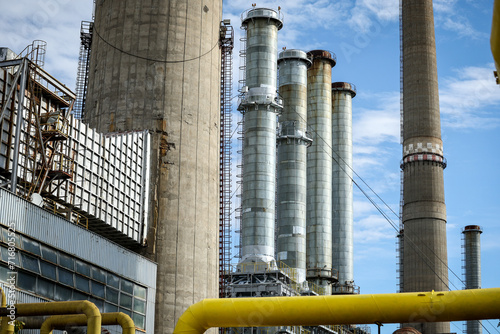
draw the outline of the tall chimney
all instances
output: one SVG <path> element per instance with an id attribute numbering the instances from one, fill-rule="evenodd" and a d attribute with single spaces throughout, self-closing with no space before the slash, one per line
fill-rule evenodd
<path id="1" fill-rule="evenodd" d="M 480 235 L 482 231 L 481 227 L 477 225 L 467 225 L 462 232 L 464 237 L 464 253 L 465 275 L 465 289 L 481 289 L 481 256 L 480 252 L 481 248 L 480 243 Z M 466 321 L 466 334 L 482 334 L 482 322 L 479 320 Z"/>
<path id="2" fill-rule="evenodd" d="M 348 294 L 359 293 L 359 289 L 354 284 L 353 255 L 353 194 L 352 169 L 352 99 L 356 94 L 356 89 L 354 85 L 346 82 L 333 82 L 332 87 L 332 156 L 333 160 L 332 169 L 332 258 L 332 268 L 338 272 L 338 282 L 332 285 L 332 294 Z"/>
<path id="3" fill-rule="evenodd" d="M 332 125 L 331 72 L 336 63 L 335 55 L 328 51 L 320 50 L 312 50 L 308 54 L 312 61 L 312 65 L 308 71 L 307 91 L 308 117 L 308 127 L 314 140 L 307 153 L 307 269 L 307 281 L 320 286 L 326 295 L 331 294 L 331 284 L 336 278 L 332 271 L 332 149 Z"/>
<path id="4" fill-rule="evenodd" d="M 275 199 L 276 165 L 276 136 L 277 114 L 281 111 L 282 107 L 277 95 L 277 34 L 282 25 L 279 13 L 274 10 L 265 8 L 254 8 L 242 14 L 242 26 L 246 31 L 246 89 L 238 109 L 244 113 L 242 196 L 241 251 L 240 270 L 263 270 L 270 266 L 275 266 L 275 247 L 274 243 L 275 233 Z M 260 263 L 262 266 L 245 265 Z"/>
<path id="5" fill-rule="evenodd" d="M 277 172 L 278 176 L 277 181 L 277 219 L 278 223 L 277 250 L 277 259 L 295 270 L 297 275 L 296 279 L 299 284 L 306 280 L 306 189 L 307 147 L 311 145 L 312 140 L 307 137 L 307 70 L 311 63 L 304 51 L 290 49 L 283 51 L 278 55 L 279 77 L 279 89 L 280 95 L 283 100 L 283 111 L 279 118 L 279 124 L 277 142 L 278 157 Z"/>
<path id="6" fill-rule="evenodd" d="M 446 237 L 446 211 L 444 195 L 443 170 L 446 165 L 443 155 L 443 147 L 441 135 L 434 24 L 432 0 L 404 0 L 402 4 L 402 57 L 403 125 L 403 160 L 401 166 L 403 173 L 403 201 L 402 220 L 404 229 L 403 292 L 428 291 L 439 291 L 448 290 L 447 246 Z M 413 327 L 424 334 L 449 333 L 450 323 L 427 323 L 405 323 L 402 327 Z"/>

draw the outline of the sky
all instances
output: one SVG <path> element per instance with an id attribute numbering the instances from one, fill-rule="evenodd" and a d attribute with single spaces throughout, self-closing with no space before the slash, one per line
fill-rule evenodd
<path id="1" fill-rule="evenodd" d="M 281 8 L 284 18 L 284 25 L 278 36 L 278 48 L 309 50 L 316 49 L 330 50 L 337 55 L 337 63 L 332 72 L 332 81 L 346 81 L 357 85 L 357 94 L 353 101 L 353 170 L 360 176 L 354 179 L 366 191 L 373 189 L 371 196 L 392 220 L 392 226 L 357 189 L 354 194 L 354 259 L 355 281 L 363 294 L 397 292 L 396 228 L 399 223 L 398 219 L 400 195 L 400 162 L 401 158 L 400 127 L 399 0 L 300 0 L 257 2 L 257 7 Z M 448 165 L 444 172 L 447 213 L 447 234 L 450 289 L 463 289 L 462 252 L 462 229 L 469 224 L 480 225 L 484 232 L 481 236 L 482 250 L 482 288 L 500 287 L 500 269 L 497 260 L 500 249 L 500 178 L 497 173 L 500 160 L 498 145 L 500 137 L 500 86 L 495 84 L 493 73 L 494 66 L 489 44 L 493 1 L 455 0 L 434 0 L 436 44 L 442 131 L 445 155 Z M 12 1 L 0 0 L 0 46 L 6 46 L 18 53 L 35 39 L 42 39 L 48 43 L 44 69 L 74 90 L 78 63 L 80 21 L 92 19 L 92 1 L 49 0 L 45 1 L 26 0 Z M 236 31 L 236 48 L 234 54 L 234 83 L 238 78 L 240 23 L 240 14 L 251 7 L 252 2 L 234 0 L 223 2 L 223 18 L 229 18 Z M 496 320 L 483 323 L 490 333 L 498 332 Z M 451 332 L 461 332 L 463 323 L 453 323 Z M 391 333 L 395 328 L 395 324 L 382 327 L 382 333 Z M 239 116 L 234 102 L 234 124 Z"/>

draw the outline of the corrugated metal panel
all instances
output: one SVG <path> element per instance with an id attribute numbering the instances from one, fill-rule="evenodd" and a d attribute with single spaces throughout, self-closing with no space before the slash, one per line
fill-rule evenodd
<path id="1" fill-rule="evenodd" d="M 149 260 L 118 245 L 94 233 L 75 225 L 64 219 L 44 210 L 29 202 L 3 189 L 0 189 L 0 223 L 5 225 L 14 224 L 16 230 L 38 240 L 119 274 L 146 285 L 150 288 L 156 289 L 156 264 Z"/>

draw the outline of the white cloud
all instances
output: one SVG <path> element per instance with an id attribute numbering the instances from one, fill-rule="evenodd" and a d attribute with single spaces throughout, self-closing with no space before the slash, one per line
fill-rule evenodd
<path id="1" fill-rule="evenodd" d="M 472 66 L 456 70 L 456 76 L 452 77 L 447 77 L 441 80 L 440 95 L 440 102 L 443 126 L 455 128 L 468 128 L 472 129 L 489 128 L 494 128 L 500 126 L 500 118 L 498 115 L 496 107 L 500 102 L 500 87 L 496 85 L 493 76 L 493 63 L 482 67 Z"/>

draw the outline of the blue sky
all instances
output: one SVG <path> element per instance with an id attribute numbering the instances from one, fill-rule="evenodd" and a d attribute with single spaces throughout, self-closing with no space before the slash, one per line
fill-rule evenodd
<path id="1" fill-rule="evenodd" d="M 462 267 L 461 231 L 465 225 L 476 224 L 483 226 L 482 243 L 482 284 L 484 288 L 500 286 L 500 269 L 496 261 L 500 250 L 500 179 L 497 173 L 500 162 L 499 150 L 496 144 L 500 142 L 500 86 L 495 85 L 492 72 L 494 67 L 489 44 L 493 1 L 453 0 L 435 0 L 434 4 L 438 71 L 442 120 L 442 135 L 448 166 L 445 171 L 445 193 L 448 216 L 448 255 L 451 287 L 460 289 L 464 286 L 453 273 L 462 278 Z M 399 0 L 351 0 L 341 1 L 313 0 L 257 1 L 259 7 L 280 8 L 284 15 L 284 27 L 279 33 L 279 47 L 295 48 L 304 50 L 325 49 L 337 54 L 337 63 L 332 72 L 333 81 L 345 81 L 354 83 L 359 91 L 353 102 L 354 169 L 395 212 L 399 212 L 401 149 L 399 123 L 400 113 L 399 86 L 400 78 L 399 55 Z M 78 59 L 80 20 L 91 20 L 92 1 L 51 0 L 43 2 L 31 0 L 12 1 L 0 0 L 2 7 L 0 26 L 1 46 L 7 46 L 18 52 L 35 39 L 47 40 L 46 70 L 74 90 Z M 359 192 L 354 193 L 355 281 L 363 293 L 393 293 L 397 288 L 395 230 Z M 251 6 L 251 1 L 224 1 L 224 18 L 230 18 L 235 29 L 237 40 L 234 61 L 234 82 L 238 79 L 238 58 L 240 14 Z M 485 322 L 488 332 L 498 332 L 495 321 L 493 326 Z M 454 333 L 463 329 L 459 322 L 451 328 Z M 385 209 L 394 222 L 398 225 L 398 218 Z M 396 326 L 384 326 L 383 331 L 389 333 Z"/>

